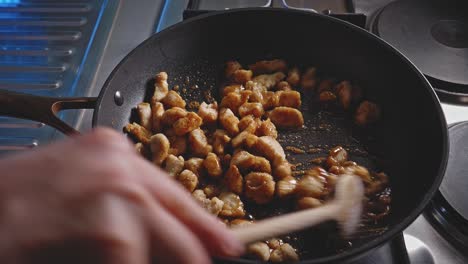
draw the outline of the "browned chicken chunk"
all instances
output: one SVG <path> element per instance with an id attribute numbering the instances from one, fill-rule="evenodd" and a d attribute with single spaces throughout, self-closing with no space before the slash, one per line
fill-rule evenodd
<path id="1" fill-rule="evenodd" d="M 186 153 L 187 149 L 187 138 L 184 136 L 169 136 L 168 138 L 170 142 L 170 146 L 169 153 L 170 154 L 177 156 Z"/>
<path id="2" fill-rule="evenodd" d="M 246 82 L 251 80 L 253 74 L 251 70 L 247 70 L 239 69 L 234 72 L 232 76 L 232 80 L 237 83 L 242 84 L 246 83 Z"/>
<path id="3" fill-rule="evenodd" d="M 225 76 L 227 79 L 231 79 L 231 78 L 235 71 L 236 71 L 243 68 L 242 67 L 240 63 L 236 61 L 229 61 L 226 63 L 225 70 Z"/>
<path id="4" fill-rule="evenodd" d="M 162 131 L 162 117 L 165 111 L 164 108 L 163 104 L 159 102 L 153 102 L 151 103 L 152 119 L 152 129 L 153 133 L 158 133 Z"/>
<path id="5" fill-rule="evenodd" d="M 135 123 L 128 124 L 125 126 L 125 130 L 132 135 L 139 141 L 145 144 L 148 144 L 151 136 L 151 132 L 147 130 L 142 126 L 137 123 L 133 122 Z"/>
<path id="6" fill-rule="evenodd" d="M 283 262 L 287 262 L 289 263 L 299 261 L 299 257 L 295 250 L 290 244 L 286 243 L 284 243 L 279 248 L 272 251 L 270 257 L 269 261 L 275 263 Z"/>
<path id="7" fill-rule="evenodd" d="M 240 84 L 233 84 L 231 85 L 225 86 L 223 90 L 223 96 L 225 96 L 230 93 L 232 92 L 236 93 L 240 93 L 245 88 Z"/>
<path id="8" fill-rule="evenodd" d="M 222 174 L 223 173 L 221 165 L 220 160 L 214 153 L 210 152 L 206 157 L 203 163 L 204 166 L 208 174 L 209 175 L 213 177 L 220 177 Z"/>
<path id="9" fill-rule="evenodd" d="M 268 73 L 281 72 L 286 72 L 287 70 L 287 63 L 283 60 L 279 59 L 275 59 L 273 60 L 267 60 L 257 61 L 256 63 L 249 65 L 249 69 L 253 71 L 256 75 Z"/>
<path id="10" fill-rule="evenodd" d="M 167 173 L 172 177 L 176 177 L 184 168 L 184 158 L 181 156 L 177 157 L 173 155 L 169 154 L 166 159 L 164 168 Z"/>
<path id="11" fill-rule="evenodd" d="M 189 112 L 186 116 L 177 120 L 173 125 L 174 130 L 176 135 L 181 136 L 186 134 L 201 126 L 202 122 L 202 118 L 195 113 L 193 112 Z"/>
<path id="12" fill-rule="evenodd" d="M 253 116 L 258 118 L 262 116 L 264 114 L 264 110 L 262 104 L 260 103 L 247 103 L 249 102 L 245 103 L 238 108 L 238 112 L 241 117 L 243 117 L 249 115 L 253 115 Z"/>
<path id="13" fill-rule="evenodd" d="M 154 89 L 155 87 L 154 93 L 152 97 L 152 101 L 154 102 L 158 102 L 162 100 L 168 93 L 168 84 L 167 82 L 168 76 L 166 72 L 161 72 L 156 75 L 155 80 Z"/>
<path id="14" fill-rule="evenodd" d="M 281 198 L 284 197 L 294 194 L 296 189 L 297 183 L 296 179 L 290 176 L 280 180 L 276 183 L 276 195 Z"/>
<path id="15" fill-rule="evenodd" d="M 208 144 L 204 131 L 198 128 L 189 133 L 188 139 L 190 148 L 194 155 L 201 157 L 206 157 L 208 153 L 212 151 L 212 146 Z"/>
<path id="16" fill-rule="evenodd" d="M 204 102 L 201 103 L 198 110 L 198 115 L 202 118 L 203 122 L 203 124 L 210 124 L 217 121 L 218 117 L 218 106 L 216 102 L 215 102 L 211 104 L 207 104 Z"/>
<path id="17" fill-rule="evenodd" d="M 187 169 L 191 171 L 198 176 L 202 176 L 204 173 L 203 159 L 199 158 L 191 158 L 187 160 L 186 160 L 184 165 L 185 169 Z"/>
<path id="18" fill-rule="evenodd" d="M 270 174 L 261 172 L 252 172 L 247 174 L 245 178 L 245 195 L 250 199 L 254 201 L 258 204 L 264 204 L 270 202 L 273 198 L 275 190 L 275 182 Z"/>
<path id="19" fill-rule="evenodd" d="M 255 171 L 262 172 L 271 173 L 271 169 L 270 162 L 266 159 L 262 157 L 253 155 L 247 152 L 242 150 L 234 154 L 231 160 L 231 165 L 236 165 L 240 170 L 245 171 Z"/>
<path id="20" fill-rule="evenodd" d="M 301 96 L 299 92 L 295 91 L 279 91 L 275 93 L 278 97 L 278 106 L 282 106 L 296 108 L 300 108 L 301 104 Z"/>
<path id="21" fill-rule="evenodd" d="M 241 194 L 243 190 L 243 178 L 239 170 L 236 165 L 231 165 L 225 174 L 225 183 L 228 189 L 234 193 L 239 194 Z"/>
<path id="22" fill-rule="evenodd" d="M 350 106 L 352 101 L 352 89 L 351 85 L 349 81 L 342 81 L 342 82 L 338 84 L 336 88 L 336 92 L 338 96 L 339 101 L 341 105 L 345 110 L 349 109 Z"/>
<path id="23" fill-rule="evenodd" d="M 223 201 L 224 205 L 220 213 L 218 213 L 222 216 L 229 217 L 243 217 L 245 214 L 244 205 L 239 196 L 233 193 L 228 192 L 224 192 L 219 195 L 219 199 Z"/>
<path id="24" fill-rule="evenodd" d="M 346 150 L 342 147 L 340 146 L 338 146 L 329 151 L 329 155 L 327 159 L 327 164 L 329 167 L 342 165 L 342 164 L 348 160 L 348 154 Z"/>
<path id="25" fill-rule="evenodd" d="M 239 120 L 229 108 L 222 108 L 219 115 L 219 120 L 221 124 L 231 136 L 237 135 L 239 133 L 239 129 L 238 124 L 239 124 Z"/>
<path id="26" fill-rule="evenodd" d="M 146 130 L 151 131 L 152 131 L 152 113 L 151 108 L 149 103 L 139 103 L 137 106 L 137 110 L 141 126 L 143 126 Z"/>
<path id="27" fill-rule="evenodd" d="M 185 169 L 177 176 L 177 180 L 190 192 L 193 192 L 196 188 L 197 187 L 199 182 L 198 178 L 192 171 Z"/>
<path id="28" fill-rule="evenodd" d="M 277 82 L 276 89 L 279 91 L 292 91 L 292 88 L 290 84 L 286 81 L 282 81 L 278 83 Z"/>
<path id="29" fill-rule="evenodd" d="M 262 242 L 256 242 L 251 244 L 250 244 L 247 246 L 246 253 L 251 256 L 258 260 L 263 261 L 265 262 L 269 260 L 270 256 L 270 249 L 266 243 Z"/>
<path id="30" fill-rule="evenodd" d="M 288 107 L 276 107 L 270 112 L 269 117 L 276 127 L 285 128 L 299 128 L 303 126 L 304 122 L 304 120 L 301 112 L 294 108 Z"/>
<path id="31" fill-rule="evenodd" d="M 170 108 L 175 107 L 185 108 L 186 104 L 185 100 L 183 100 L 181 96 L 176 92 L 171 90 L 168 93 L 161 101 L 164 105 L 166 108 Z"/>
<path id="32" fill-rule="evenodd" d="M 161 166 L 168 156 L 169 152 L 170 145 L 169 141 L 165 135 L 161 133 L 159 133 L 152 136 L 151 135 L 150 142 L 150 146 L 152 154 L 153 163 L 159 166 Z"/>
<path id="33" fill-rule="evenodd" d="M 269 136 L 275 139 L 277 138 L 278 134 L 276 127 L 271 121 L 272 120 L 268 119 L 263 121 L 259 127 L 256 131 L 256 135 L 259 136 Z"/>
<path id="34" fill-rule="evenodd" d="M 184 117 L 188 114 L 186 110 L 179 107 L 174 107 L 167 110 L 162 114 L 161 121 L 162 124 L 167 126 L 171 126 L 178 120 Z"/>
<path id="35" fill-rule="evenodd" d="M 306 175 L 300 179 L 296 187 L 296 193 L 301 197 L 310 197 L 319 198 L 324 190 L 324 184 L 316 178 L 315 177 Z"/>
<path id="36" fill-rule="evenodd" d="M 216 154 L 220 155 L 222 155 L 225 153 L 225 149 L 227 145 L 231 140 L 226 131 L 221 129 L 218 129 L 214 132 L 213 137 L 214 138 L 213 145 L 213 150 Z"/>
<path id="37" fill-rule="evenodd" d="M 311 197 L 303 197 L 298 200 L 297 201 L 297 208 L 300 210 L 309 209 L 318 207 L 322 205 L 322 202 L 319 200 L 315 198 Z"/>
<path id="38" fill-rule="evenodd" d="M 284 73 L 280 72 L 275 72 L 277 73 L 269 74 L 264 74 L 256 76 L 251 80 L 254 82 L 255 82 L 264 87 L 268 90 L 276 86 L 277 83 L 281 81 L 286 77 Z"/>

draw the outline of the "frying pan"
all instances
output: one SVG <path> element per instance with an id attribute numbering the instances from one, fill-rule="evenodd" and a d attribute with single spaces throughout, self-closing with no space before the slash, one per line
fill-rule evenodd
<path id="1" fill-rule="evenodd" d="M 161 70 L 169 73 L 169 83 L 194 92 L 190 94 L 191 99 L 202 99 L 204 91 L 211 90 L 216 98 L 220 81 L 218 75 L 224 62 L 231 59 L 238 59 L 244 65 L 264 58 L 282 58 L 295 65 L 304 66 L 317 66 L 322 76 L 334 76 L 357 83 L 365 90 L 365 96 L 380 105 L 382 109 L 382 119 L 377 126 L 368 131 L 353 127 L 348 119 L 316 110 L 314 101 L 303 97 L 304 104 L 308 105 L 306 129 L 291 136 L 285 136 L 287 143 L 302 146 L 323 146 L 348 145 L 366 149 L 376 157 L 351 152 L 351 158 L 367 166 L 382 169 L 388 174 L 392 188 L 392 210 L 386 221 L 386 230 L 376 235 L 365 236 L 343 252 L 327 252 L 303 259 L 303 263 L 325 263 L 351 260 L 363 255 L 395 237 L 420 214 L 439 186 L 446 167 L 448 147 L 446 122 L 437 97 L 429 83 L 415 66 L 400 53 L 385 42 L 364 30 L 345 22 L 326 16 L 302 11 L 267 8 L 249 8 L 240 10 L 231 10 L 202 15 L 178 24 L 150 37 L 124 58 L 111 74 L 97 98 L 49 98 L 33 96 L 4 91 L 0 92 L 0 114 L 35 120 L 46 123 L 68 134 L 77 133 L 54 115 L 60 110 L 76 108 L 94 108 L 93 126 L 108 126 L 120 131 L 131 119 L 132 108 L 150 96 L 153 75 Z M 320 243 L 306 242 L 303 248 L 321 253 Z M 251 263 L 246 260 L 222 260 L 239 263 Z M 190 88 L 195 84 L 199 85 L 198 89 Z"/>

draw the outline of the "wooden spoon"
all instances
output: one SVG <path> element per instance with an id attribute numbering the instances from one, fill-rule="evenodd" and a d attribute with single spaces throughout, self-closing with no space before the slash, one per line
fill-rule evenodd
<path id="1" fill-rule="evenodd" d="M 362 207 L 362 203 L 364 195 L 364 189 L 362 181 L 358 176 L 348 175 L 341 175 L 338 180 L 335 193 L 335 199 L 320 207 L 287 214 L 259 221 L 249 225 L 240 226 L 232 229 L 235 235 L 243 242 L 247 244 L 253 242 L 270 238 L 286 234 L 319 224 L 329 220 L 336 220 L 344 236 L 348 236 L 355 232 L 361 219 Z"/>

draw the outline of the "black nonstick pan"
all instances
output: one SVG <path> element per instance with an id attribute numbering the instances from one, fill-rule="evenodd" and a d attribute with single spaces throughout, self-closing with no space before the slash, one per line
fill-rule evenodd
<path id="1" fill-rule="evenodd" d="M 365 96 L 381 106 L 383 117 L 378 126 L 366 131 L 355 128 L 349 118 L 317 110 L 313 101 L 303 99 L 310 109 L 306 114 L 306 128 L 303 132 L 284 134 L 283 142 L 293 146 L 315 146 L 324 148 L 345 144 L 351 148 L 364 149 L 371 155 L 362 155 L 360 151 L 351 152 L 351 158 L 367 166 L 384 170 L 389 176 L 393 196 L 391 213 L 382 232 L 361 234 L 351 247 L 338 252 L 326 251 L 326 233 L 322 244 L 312 240 L 303 242 L 303 249 L 312 253 L 303 257 L 303 263 L 328 263 L 354 259 L 376 248 L 395 237 L 420 214 L 439 186 L 446 166 L 448 149 L 446 123 L 439 101 L 429 83 L 410 61 L 388 44 L 366 31 L 345 22 L 326 16 L 301 11 L 278 9 L 251 8 L 240 10 L 232 10 L 203 15 L 180 23 L 149 38 L 128 55 L 116 68 L 106 82 L 98 98 L 47 98 L 22 95 L 6 91 L 0 91 L 0 114 L 32 119 L 46 123 L 66 133 L 76 132 L 53 115 L 61 109 L 80 108 L 94 108 L 93 126 L 108 126 L 120 131 L 132 118 L 132 109 L 151 93 L 153 75 L 160 71 L 168 72 L 170 85 L 178 85 L 189 90 L 196 84 L 200 88 L 190 94 L 190 100 L 203 99 L 203 91 L 211 90 L 215 98 L 220 84 L 219 73 L 225 61 L 235 59 L 245 64 L 261 59 L 280 58 L 301 66 L 317 66 L 322 76 L 331 76 L 359 83 L 365 91 Z M 229 260 L 247 264 L 248 260 Z"/>

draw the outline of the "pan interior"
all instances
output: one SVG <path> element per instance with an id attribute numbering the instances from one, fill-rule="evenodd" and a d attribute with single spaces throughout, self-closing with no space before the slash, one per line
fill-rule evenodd
<path id="1" fill-rule="evenodd" d="M 301 12 L 256 9 L 211 16 L 183 23 L 157 34 L 138 47 L 118 66 L 104 86 L 94 120 L 95 126 L 110 126 L 120 131 L 132 118 L 132 109 L 140 102 L 149 97 L 153 86 L 152 78 L 159 71 L 168 71 L 170 87 L 178 85 L 180 90 L 186 89 L 187 101 L 204 99 L 208 90 L 216 99 L 221 81 L 220 74 L 224 62 L 233 59 L 238 60 L 245 65 L 260 59 L 281 58 L 295 65 L 303 66 L 317 66 L 320 76 L 333 76 L 342 80 L 350 80 L 358 84 L 364 89 L 366 97 L 381 105 L 383 118 L 379 126 L 371 131 L 360 131 L 353 128 L 349 115 L 319 110 L 313 101 L 302 98 L 306 106 L 306 129 L 296 132 L 281 133 L 280 140 L 286 145 L 319 148 L 318 153 L 294 157 L 298 161 L 323 156 L 329 148 L 338 145 L 346 145 L 351 151 L 351 159 L 369 167 L 385 171 L 389 176 L 392 192 L 392 212 L 382 232 L 369 232 L 369 236 L 363 235 L 353 242 L 353 246 L 340 253 L 324 250 L 327 241 L 333 241 L 328 231 L 311 230 L 310 238 L 322 232 L 323 241 L 309 240 L 302 246 L 305 251 L 322 253 L 306 255 L 311 263 L 340 258 L 361 252 L 375 246 L 401 230 L 415 218 L 439 184 L 446 159 L 446 146 L 445 123 L 433 91 L 418 71 L 400 55 L 382 42 L 362 31 L 325 17 Z M 124 98 L 123 104 L 117 105 L 114 100 L 114 95 L 118 90 Z M 335 228 L 329 224 L 324 230 Z"/>

